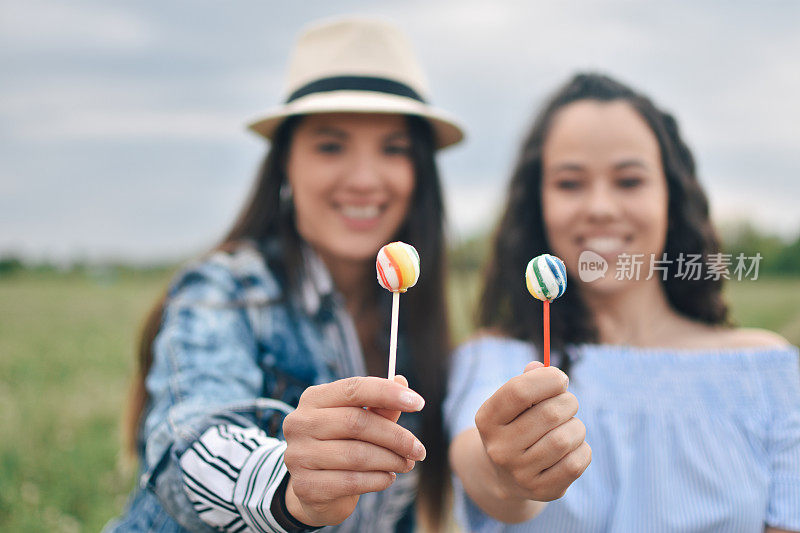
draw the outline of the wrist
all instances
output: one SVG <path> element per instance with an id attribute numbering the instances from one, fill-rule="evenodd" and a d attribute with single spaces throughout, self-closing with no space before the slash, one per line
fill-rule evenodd
<path id="1" fill-rule="evenodd" d="M 493 493 L 497 503 L 496 513 L 499 513 L 495 517 L 506 523 L 518 523 L 525 522 L 533 518 L 543 511 L 547 504 L 546 502 L 530 499 L 517 493 L 513 489 L 509 490 L 496 478 Z"/>
<path id="2" fill-rule="evenodd" d="M 490 486 L 491 487 L 493 496 L 498 500 L 507 503 L 521 503 L 527 500 L 526 498 L 514 494 L 507 485 L 503 483 L 501 476 L 497 473 L 495 473 L 494 479 Z"/>
<path id="3" fill-rule="evenodd" d="M 302 506 L 291 488 L 291 475 L 287 472 L 283 480 L 275 493 L 271 506 L 271 511 L 273 516 L 284 529 L 293 533 L 315 531 L 321 526 L 314 526 L 308 525 L 309 520 L 303 511 Z"/>
<path id="4" fill-rule="evenodd" d="M 519 487 L 513 480 L 511 475 L 506 472 L 502 472 L 497 466 L 492 463 L 493 467 L 493 475 L 489 484 L 490 489 L 493 495 L 502 506 L 508 509 L 516 509 L 519 517 L 525 517 L 514 519 L 515 522 L 527 520 L 540 513 L 546 506 L 547 502 L 531 499 L 529 492 Z M 487 454 L 485 459 L 489 459 Z"/>

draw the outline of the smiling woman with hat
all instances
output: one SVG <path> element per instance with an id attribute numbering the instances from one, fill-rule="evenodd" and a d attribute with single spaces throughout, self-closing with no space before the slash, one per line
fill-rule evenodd
<path id="1" fill-rule="evenodd" d="M 433 152 L 463 139 L 458 123 L 430 105 L 425 79 L 404 37 L 392 25 L 372 20 L 346 19 L 315 25 L 300 36 L 290 61 L 284 103 L 249 126 L 272 143 L 249 200 L 223 241 L 209 253 L 182 269 L 151 313 L 144 327 L 128 420 L 131 442 L 141 462 L 141 482 L 123 517 L 109 524 L 107 531 L 303 531 L 329 525 L 340 531 L 412 531 L 415 525 L 414 501 L 419 501 L 428 525 L 436 529 L 442 517 L 448 477 L 441 414 L 449 342 L 444 293 L 443 203 Z M 374 260 L 380 246 L 399 239 L 415 245 L 425 265 L 418 286 L 405 296 L 398 350 L 399 377 L 393 382 L 376 376 L 385 375 L 389 314 L 388 295 L 375 281 Z M 413 471 L 416 462 L 428 459 Z"/>

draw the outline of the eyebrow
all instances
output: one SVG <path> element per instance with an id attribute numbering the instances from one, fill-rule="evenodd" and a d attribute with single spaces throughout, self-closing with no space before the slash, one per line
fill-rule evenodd
<path id="1" fill-rule="evenodd" d="M 325 126 L 321 126 L 321 127 L 315 130 L 313 134 L 319 135 L 323 135 L 332 136 L 343 139 L 348 137 L 347 133 L 341 130 L 330 127 Z"/>
<path id="2" fill-rule="evenodd" d="M 336 137 L 340 139 L 345 139 L 349 136 L 346 131 L 327 126 L 322 126 L 314 131 L 315 135 Z M 404 131 L 396 131 L 389 134 L 384 137 L 384 142 L 389 142 L 397 140 L 410 140 L 410 135 Z"/>
<path id="3" fill-rule="evenodd" d="M 567 162 L 568 163 L 562 163 L 555 166 L 548 170 L 552 172 L 567 171 L 580 171 L 584 170 L 584 166 L 580 164 Z"/>
<path id="4" fill-rule="evenodd" d="M 645 162 L 639 159 L 629 159 L 618 162 L 614 166 L 615 169 L 619 170 L 630 167 L 638 167 L 647 170 L 650 168 Z"/>
<path id="5" fill-rule="evenodd" d="M 631 167 L 636 167 L 648 170 L 650 167 L 643 161 L 639 159 L 627 159 L 616 163 L 612 166 L 616 170 L 620 170 Z M 551 172 L 568 171 L 581 171 L 585 170 L 584 165 L 578 163 L 568 162 L 567 162 L 556 165 L 550 169 Z"/>
<path id="6" fill-rule="evenodd" d="M 388 142 L 396 140 L 410 140 L 410 136 L 407 132 L 403 131 L 397 131 L 387 135 L 384 139 L 385 142 Z"/>

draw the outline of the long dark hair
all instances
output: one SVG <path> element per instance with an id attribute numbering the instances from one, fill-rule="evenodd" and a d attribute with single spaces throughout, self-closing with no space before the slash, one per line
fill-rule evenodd
<path id="1" fill-rule="evenodd" d="M 575 75 L 550 98 L 539 113 L 524 140 L 511 179 L 505 208 L 494 237 L 491 258 L 485 273 L 478 318 L 479 326 L 542 346 L 542 304 L 529 296 L 521 280 L 527 263 L 533 257 L 550 251 L 543 222 L 541 204 L 542 170 L 542 150 L 553 118 L 561 108 L 580 100 L 625 101 L 646 121 L 658 141 L 668 189 L 668 227 L 664 252 L 674 259 L 679 253 L 708 255 L 720 252 L 720 243 L 709 216 L 708 200 L 697 179 L 694 158 L 681 136 L 674 116 L 657 108 L 650 99 L 608 76 L 590 73 Z M 676 276 L 677 264 L 673 262 L 663 283 L 669 303 L 678 313 L 707 324 L 727 324 L 727 307 L 722 296 L 722 280 L 705 279 L 705 270 L 697 281 L 680 279 Z M 570 289 L 559 299 L 556 312 L 551 313 L 551 339 L 554 349 L 564 350 L 567 345 L 598 341 L 598 333 L 592 316 L 581 296 L 580 284 L 569 278 Z M 564 354 L 561 368 L 569 366 L 568 354 Z"/>
<path id="2" fill-rule="evenodd" d="M 415 371 L 413 387 L 426 398 L 426 407 L 423 411 L 421 437 L 428 451 L 427 459 L 422 465 L 418 500 L 424 515 L 436 529 L 441 522 L 448 497 L 449 475 L 441 407 L 446 387 L 447 359 L 450 348 L 448 313 L 444 291 L 445 279 L 444 207 L 438 171 L 434 159 L 435 146 L 433 131 L 428 121 L 410 115 L 407 119 L 411 144 L 411 157 L 415 173 L 415 186 L 409 213 L 396 236 L 397 240 L 413 243 L 424 262 L 423 274 L 415 288 L 404 296 L 403 320 Z M 282 206 L 281 188 L 286 182 L 285 166 L 293 133 L 302 118 L 290 116 L 278 129 L 266 158 L 259 171 L 253 191 L 230 231 L 212 251 L 230 252 L 247 239 L 261 244 L 268 238 L 277 236 L 282 246 L 281 268 L 290 286 L 298 282 L 292 275 L 300 270 L 302 240 L 297 231 L 292 210 Z M 126 417 L 127 442 L 131 451 L 135 451 L 142 418 L 148 399 L 144 381 L 152 363 L 152 345 L 160 328 L 166 297 L 166 293 L 154 306 L 146 318 L 139 342 L 138 363 Z M 383 291 L 374 278 L 364 281 L 375 287 L 377 301 Z"/>

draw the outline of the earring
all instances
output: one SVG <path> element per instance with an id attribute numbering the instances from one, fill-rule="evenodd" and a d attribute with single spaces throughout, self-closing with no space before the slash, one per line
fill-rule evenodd
<path id="1" fill-rule="evenodd" d="M 293 193 L 291 185 L 288 181 L 282 182 L 279 192 L 279 205 L 280 211 L 284 213 L 290 213 L 293 209 Z"/>

